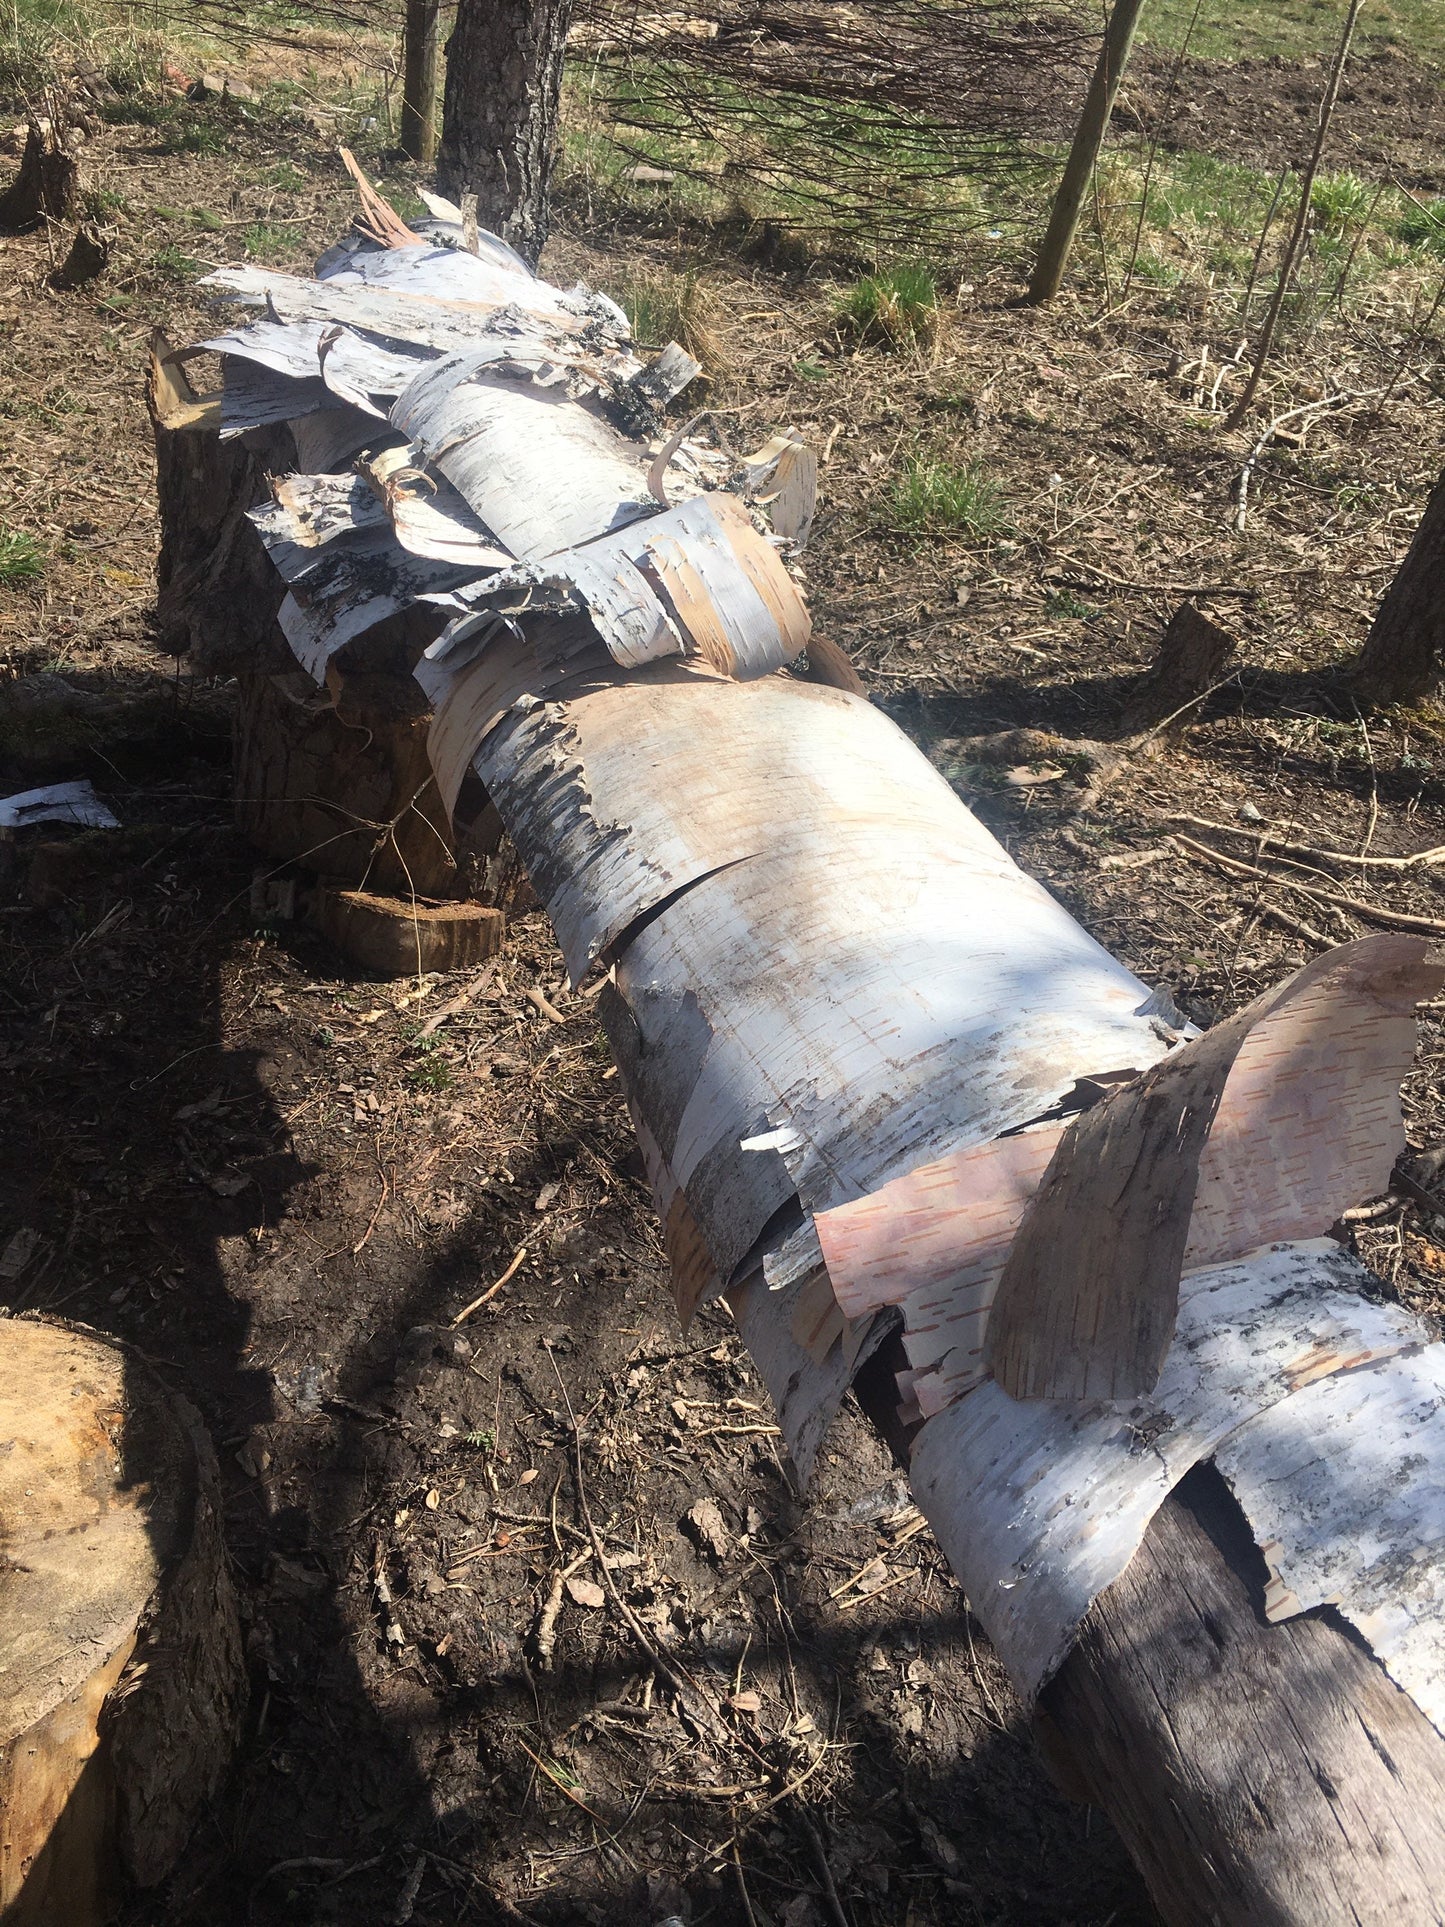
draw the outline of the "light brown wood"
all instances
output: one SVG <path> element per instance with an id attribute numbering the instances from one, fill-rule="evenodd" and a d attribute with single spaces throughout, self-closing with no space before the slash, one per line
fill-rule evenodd
<path id="1" fill-rule="evenodd" d="M 449 973 L 471 967 L 499 953 L 505 932 L 505 915 L 500 909 L 469 902 L 434 903 L 385 897 L 358 891 L 335 890 L 322 886 L 317 891 L 316 916 L 320 927 L 350 961 L 384 978 L 399 978 L 432 972 Z"/>
<path id="2" fill-rule="evenodd" d="M 107 1920 L 128 1887 L 153 1885 L 168 1873 L 226 1769 L 245 1693 L 238 1620 L 222 1549 L 215 1459 L 195 1412 L 165 1391 L 136 1356 L 98 1334 L 16 1318 L 0 1321 L 0 1917 L 7 1927 L 82 1927 Z"/>
<path id="3" fill-rule="evenodd" d="M 1125 1576 L 1096 1602 L 1077 1645 L 1043 1698 L 1042 1708 L 1075 1766 L 1120 1831 L 1169 1927 L 1425 1927 L 1445 1917 L 1445 1740 L 1328 1610 L 1272 1626 L 1264 1619 L 1265 1564 L 1217 1471 L 1197 1468 L 1159 1512 Z"/>

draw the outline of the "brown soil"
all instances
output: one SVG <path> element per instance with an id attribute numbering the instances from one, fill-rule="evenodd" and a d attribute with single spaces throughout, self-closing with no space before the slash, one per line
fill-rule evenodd
<path id="1" fill-rule="evenodd" d="M 1165 149 L 1201 151 L 1269 170 L 1306 164 L 1312 149 L 1327 63 L 1287 61 L 1282 57 L 1229 63 L 1186 58 L 1176 78 L 1174 57 L 1148 48 L 1133 63 L 1115 117 L 1116 126 L 1156 133 Z M 1384 175 L 1417 193 L 1434 194 L 1445 188 L 1441 135 L 1445 124 L 1445 76 L 1399 49 L 1356 54 L 1349 63 L 1323 158 L 1325 169 L 1347 169 L 1367 177 Z"/>
<path id="2" fill-rule="evenodd" d="M 520 922 L 488 987 L 423 1049 L 415 1033 L 458 986 L 437 983 L 420 1000 L 351 979 L 305 925 L 258 930 L 247 906 L 255 859 L 229 827 L 225 691 L 157 662 L 146 641 L 154 526 L 141 364 L 151 324 L 189 339 L 205 325 L 171 253 L 235 259 L 252 224 L 290 222 L 293 267 L 334 236 L 350 201 L 320 135 L 229 119 L 224 155 L 166 155 L 144 127 L 98 132 L 89 165 L 125 201 L 116 268 L 92 292 L 53 292 L 44 238 L 4 241 L 1 520 L 36 532 L 53 552 L 41 591 L 0 591 L 0 786 L 89 773 L 129 827 L 47 858 L 63 831 L 0 848 L 0 1059 L 9 1073 L 0 1172 L 0 1253 L 22 1228 L 41 1242 L 5 1292 L 12 1307 L 74 1316 L 130 1339 L 202 1408 L 221 1451 L 252 1677 L 253 1704 L 230 1789 L 168 1888 L 131 1908 L 132 1927 L 398 1921 L 904 1923 L 1148 1922 L 1148 1902 L 1107 1824 L 1054 1792 L 1019 1708 L 877 1442 L 850 1412 L 806 1500 L 790 1491 L 764 1397 L 722 1316 L 678 1335 L 642 1177 L 588 996 L 569 996 L 543 920 Z M 854 651 L 880 701 L 948 764 L 992 827 L 1107 945 L 1203 1019 L 1233 1006 L 1309 954 L 1309 942 L 1260 916 L 1271 905 L 1334 938 L 1372 927 L 1272 881 L 1234 884 L 1165 840 L 1174 811 L 1236 824 L 1245 803 L 1319 844 L 1395 852 L 1445 842 L 1445 723 L 1434 709 L 1360 722 L 1338 675 L 1445 456 L 1445 411 L 1426 386 L 1406 382 L 1381 427 L 1347 409 L 1260 465 L 1245 534 L 1232 532 L 1231 487 L 1246 452 L 1173 369 L 1210 336 L 1207 312 L 1021 315 L 1002 282 L 965 294 L 937 349 L 917 358 L 853 349 L 834 334 L 822 292 L 714 260 L 704 270 L 736 374 L 716 397 L 733 439 L 794 421 L 831 450 L 809 577 L 820 626 Z M 1138 751 L 1090 809 L 1073 777 L 1012 789 L 957 740 L 1020 725 L 1105 739 L 1183 584 L 1249 590 L 1208 604 L 1239 631 L 1244 669 L 1181 729 Z M 975 457 L 1001 478 L 1012 532 L 916 543 L 891 528 L 887 486 L 909 452 Z M 664 1689 L 588 1558 L 590 1510 L 616 1586 L 645 1632 L 722 1702 L 729 1740 L 703 1739 Z M 1412 1206 L 1368 1234 L 1387 1279 L 1427 1309 L 1445 1299 L 1445 1251 Z M 676 265 L 674 243 L 563 232 L 547 267 L 616 287 L 636 262 Z M 1339 888 L 1445 918 L 1432 872 L 1401 885 L 1381 873 Z M 1440 1099 L 1425 1055 L 1410 1107 L 1417 1142 L 1442 1134 Z M 536 1637 L 555 1576 L 574 1566 L 548 1666 Z M 46 719 L 7 723 L 22 684 Z M 1146 868 L 1108 868 L 1100 858 L 1158 849 Z M 561 1009 L 557 1027 L 523 997 L 532 984 Z M 454 1320 L 527 1252 L 486 1308 Z M 1306 380 L 1302 346 L 1280 380 Z"/>

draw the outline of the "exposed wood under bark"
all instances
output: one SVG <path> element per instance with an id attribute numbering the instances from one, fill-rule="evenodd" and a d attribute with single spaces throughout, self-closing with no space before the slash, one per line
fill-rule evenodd
<path id="1" fill-rule="evenodd" d="M 1264 1618 L 1265 1563 L 1217 1472 L 1201 1466 L 1160 1509 L 1126 1574 L 1097 1601 L 1072 1652 L 1041 1703 L 1128 1846 L 1170 1927 L 1423 1927 L 1440 1921 L 1445 1903 L 1445 1740 L 1330 1612 L 1271 1625 Z"/>
<path id="2" fill-rule="evenodd" d="M 237 715 L 234 783 L 238 826 L 271 857 L 300 861 L 317 875 L 351 886 L 389 893 L 439 898 L 459 895 L 462 889 L 450 825 L 441 809 L 426 748 L 429 711 L 416 686 L 392 677 L 367 685 L 345 684 L 341 708 L 295 669 L 284 675 L 243 674 Z M 412 701 L 399 705 L 384 700 L 394 692 Z"/>
<path id="3" fill-rule="evenodd" d="M 161 526 L 157 578 L 157 625 L 163 649 L 186 656 L 199 675 L 261 670 L 270 657 L 275 667 L 291 666 L 283 638 L 272 647 L 276 614 L 286 593 L 246 512 L 269 498 L 268 470 L 286 471 L 296 460 L 291 435 L 283 425 L 255 432 L 244 440 L 220 441 L 219 403 L 196 394 L 162 336 L 153 339 L 147 390 L 157 456 L 157 495 Z"/>
<path id="4" fill-rule="evenodd" d="M 219 1492 L 214 1455 L 193 1409 L 167 1393 L 133 1353 L 90 1333 L 18 1319 L 0 1325 L 0 1508 L 4 1556 L 0 1571 L 0 1908 L 8 1927 L 100 1927 L 128 1885 L 153 1886 L 171 1870 L 227 1766 L 245 1693 L 239 1626 L 221 1540 Z"/>

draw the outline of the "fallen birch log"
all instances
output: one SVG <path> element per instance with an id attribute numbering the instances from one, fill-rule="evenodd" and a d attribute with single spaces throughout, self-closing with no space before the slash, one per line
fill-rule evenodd
<path id="1" fill-rule="evenodd" d="M 212 291 L 261 312 L 207 345 L 222 357 L 222 436 L 289 427 L 303 467 L 253 519 L 287 588 L 279 624 L 319 690 L 340 653 L 358 671 L 407 609 L 430 610 L 434 637 L 410 666 L 433 711 L 428 750 L 444 807 L 479 787 L 500 814 L 552 919 L 572 980 L 607 969 L 600 1005 L 649 1170 L 683 1319 L 724 1297 L 771 1392 L 800 1479 L 860 1371 L 885 1430 L 908 1452 L 918 1500 L 1026 1701 L 1044 1706 L 1175 1922 L 1435 1921 L 1445 1877 L 1445 1496 L 1436 1472 L 1445 1354 L 1329 1234 L 1343 1210 L 1381 1191 L 1404 1140 L 1397 1089 L 1413 1047 L 1413 1004 L 1443 981 L 1422 936 L 1381 937 L 1334 953 L 1203 1040 L 1018 869 L 905 737 L 861 696 L 790 674 L 810 635 L 783 531 L 763 525 L 767 470 L 662 431 L 659 412 L 693 368 L 676 347 L 645 368 L 605 297 L 548 288 L 491 236 L 467 252 L 457 212 L 439 203 L 427 232 L 333 249 L 313 282 L 246 267 L 212 275 Z M 1214 1480 L 1228 1555 L 1188 1507 Z"/>

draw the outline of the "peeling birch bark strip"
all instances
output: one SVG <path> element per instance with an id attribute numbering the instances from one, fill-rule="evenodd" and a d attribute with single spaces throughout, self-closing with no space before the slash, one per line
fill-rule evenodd
<path id="1" fill-rule="evenodd" d="M 270 270 L 243 266 L 222 269 L 202 279 L 199 287 L 261 309 L 282 323 L 314 321 L 341 324 L 391 343 L 400 341 L 442 352 L 474 347 L 490 325 L 519 338 L 578 333 L 602 320 L 620 341 L 626 337 L 626 323 L 619 330 L 611 303 L 609 316 L 544 284 L 498 273 L 487 263 L 450 249 L 417 255 L 408 249 L 405 254 L 368 256 L 364 280 L 354 268 L 319 282 Z"/>
<path id="2" fill-rule="evenodd" d="M 580 544 L 656 510 L 648 490 L 640 448 L 558 390 L 522 383 L 466 377 L 469 357 L 462 357 L 454 380 L 446 363 L 438 363 L 397 399 L 391 421 L 455 487 L 502 543 L 516 556 L 534 561 Z"/>
<path id="3" fill-rule="evenodd" d="M 984 1383 L 923 1425 L 913 1454 L 914 1491 L 979 1617 L 1024 1697 L 1033 1698 L 1063 1660 L 1091 1603 L 1129 1564 L 1157 1507 L 1179 1479 L 1244 1424 L 1316 1379 L 1422 1346 L 1423 1330 L 1410 1314 L 1359 1295 L 1368 1278 L 1357 1262 L 1324 1240 L 1274 1248 L 1237 1264 L 1192 1274 L 1183 1281 L 1177 1332 L 1154 1393 L 1128 1406 L 1013 1400 L 994 1382 Z"/>
<path id="4" fill-rule="evenodd" d="M 538 708 L 512 717 L 478 752 L 478 771 L 489 790 L 504 794 L 511 832 L 552 919 L 574 982 L 632 924 L 672 893 L 732 863 L 782 848 L 825 844 L 846 822 L 893 822 L 904 836 L 934 830 L 1004 876 L 1009 860 L 895 724 L 866 702 L 821 687 L 768 679 L 742 686 L 678 665 L 660 665 L 621 681 L 607 680 L 569 700 L 566 709 Z"/>
<path id="5" fill-rule="evenodd" d="M 1256 1249 L 1273 1235 L 1316 1236 L 1363 1193 L 1382 1188 L 1404 1137 L 1397 1088 L 1413 1056 L 1413 1007 L 1445 981 L 1422 939 L 1378 937 L 1333 950 L 1084 1114 L 1066 1131 L 1004 1264 L 986 1336 L 986 1359 L 1003 1389 L 1016 1398 L 1128 1398 L 1145 1392 L 1157 1377 L 1169 1344 L 1207 1140 L 1236 1062 L 1248 1053 L 1211 1165 L 1215 1199 L 1200 1242 L 1240 1235 L 1245 1249 Z M 1293 1156 L 1276 1158 L 1276 1133 L 1292 1128 Z M 1360 1115 L 1350 1121 L 1337 1107 L 1354 1098 Z M 1266 1207 L 1250 1222 L 1251 1193 Z M 1228 1182 L 1234 1164 L 1244 1167 L 1237 1183 Z"/>
<path id="6" fill-rule="evenodd" d="M 809 1211 L 856 1197 L 953 1144 L 1023 1123 L 1050 1107 L 1077 1077 L 1158 1047 L 1150 1021 L 1137 1015 L 1149 995 L 993 846 L 972 863 L 953 837 L 927 836 L 906 824 L 839 824 L 812 842 L 778 850 L 697 881 L 630 937 L 617 961 L 616 992 L 627 1022 L 603 1021 L 725 1276 L 741 1261 L 794 1190 Z M 764 1140 L 740 1159 L 740 1142 Z"/>
<path id="7" fill-rule="evenodd" d="M 1344 1377 L 1322 1379 L 1239 1429 L 1214 1455 L 1263 1550 L 1272 1578 L 1266 1593 L 1266 1614 L 1276 1622 L 1323 1605 L 1334 1605 L 1365 1639 L 1391 1676 L 1445 1734 L 1445 1487 L 1437 1470 L 1445 1402 L 1445 1348 L 1435 1345 Z"/>
<path id="8" fill-rule="evenodd" d="M 1405 1141 L 1398 1089 L 1413 1062 L 1416 1033 L 1412 1003 L 1431 993 L 1437 974 L 1418 939 L 1383 937 L 1321 961 L 1295 989 L 1272 993 L 1277 1008 L 1250 1029 L 1231 1067 L 1203 1155 L 1183 1263 L 1187 1270 L 1234 1260 L 1275 1241 L 1321 1236 L 1352 1203 L 1381 1193 Z M 817 1229 L 842 1308 L 853 1313 L 889 1302 L 903 1307 L 907 1353 L 919 1373 L 914 1388 L 924 1413 L 934 1413 L 985 1375 L 982 1338 L 1012 1240 L 1061 1128 L 971 1147 L 920 1168 L 870 1196 L 821 1215 Z"/>

